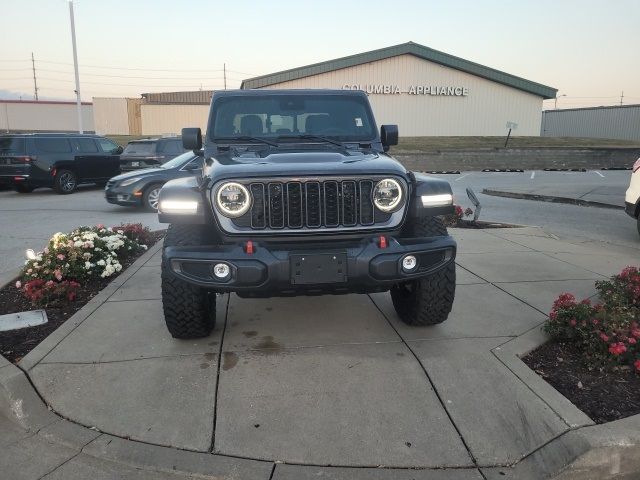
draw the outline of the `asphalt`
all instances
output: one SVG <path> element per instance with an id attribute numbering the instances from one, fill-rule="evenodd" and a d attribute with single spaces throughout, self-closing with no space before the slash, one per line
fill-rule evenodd
<path id="1" fill-rule="evenodd" d="M 637 261 L 636 251 L 621 246 L 598 250 L 592 245 L 559 238 L 535 227 L 515 229 L 451 230 L 459 245 L 457 294 L 452 314 L 445 323 L 432 327 L 408 327 L 398 320 L 387 294 L 249 300 L 227 295 L 218 297 L 218 323 L 213 333 L 203 340 L 179 341 L 171 338 L 163 325 L 159 286 L 160 245 L 153 248 L 15 367 L 0 363 L 0 403 L 2 439 L 0 462 L 12 479 L 149 478 L 300 479 L 310 478 L 423 479 L 541 478 L 572 463 L 572 472 L 587 470 L 587 475 L 573 478 L 611 478 L 601 472 L 637 472 L 640 416 L 631 417 L 617 426 L 593 426 L 591 420 L 524 365 L 518 357 L 546 340 L 539 328 L 557 294 L 567 290 L 583 298 L 595 294 L 594 283 Z"/>

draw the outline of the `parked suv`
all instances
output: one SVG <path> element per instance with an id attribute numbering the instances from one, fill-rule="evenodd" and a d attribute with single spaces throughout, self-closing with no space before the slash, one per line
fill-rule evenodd
<path id="1" fill-rule="evenodd" d="M 0 135 L 0 183 L 13 186 L 19 193 L 28 193 L 39 187 L 49 187 L 61 194 L 69 194 L 76 190 L 78 183 L 106 183 L 108 179 L 119 173 L 119 158 L 122 148 L 109 139 L 97 135 L 75 134 L 43 133 L 41 134 L 28 134 Z"/>
<path id="2" fill-rule="evenodd" d="M 626 192 L 625 199 L 625 210 L 630 216 L 636 219 L 638 232 L 640 235 L 640 158 L 638 158 L 632 168 L 632 173 L 629 186 Z"/>
<path id="3" fill-rule="evenodd" d="M 180 339 L 207 336 L 215 324 L 216 293 L 233 292 L 243 297 L 389 292 L 398 315 L 408 325 L 429 325 L 443 322 L 451 311 L 455 290 L 455 244 L 439 216 L 454 213 L 452 191 L 447 181 L 412 172 L 385 152 L 398 141 L 397 125 L 384 125 L 378 130 L 365 92 L 330 90 L 242 90 L 216 92 L 213 96 L 203 154 L 205 162 L 201 175 L 168 181 L 159 193 L 159 221 L 170 224 L 164 241 L 161 285 L 164 314 L 169 333 Z M 181 130 L 184 146 L 195 152 L 202 148 L 202 132 L 197 128 Z"/>
<path id="4" fill-rule="evenodd" d="M 129 142 L 120 158 L 122 171 L 129 171 L 144 168 L 157 167 L 187 151 L 183 147 L 181 137 L 167 137 L 165 138 L 159 138 L 136 140 Z"/>

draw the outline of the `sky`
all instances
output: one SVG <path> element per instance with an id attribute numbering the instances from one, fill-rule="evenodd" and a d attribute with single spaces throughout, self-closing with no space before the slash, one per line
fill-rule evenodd
<path id="1" fill-rule="evenodd" d="M 411 41 L 558 89 L 558 108 L 619 104 L 624 91 L 623 104 L 640 104 L 640 0 L 463 0 L 437 1 L 387 0 L 349 1 L 231 0 L 227 2 L 198 0 L 74 0 L 74 7 L 82 99 L 89 102 L 93 96 L 136 96 L 148 92 L 223 88 L 223 65 L 227 70 L 227 88 L 237 88 L 243 79 Z M 40 98 L 75 99 L 75 90 L 68 0 L 0 0 L 2 15 L 0 33 L 0 98 L 33 99 L 34 91 L 31 55 L 33 51 Z M 554 108 L 554 100 L 546 100 L 543 107 Z"/>

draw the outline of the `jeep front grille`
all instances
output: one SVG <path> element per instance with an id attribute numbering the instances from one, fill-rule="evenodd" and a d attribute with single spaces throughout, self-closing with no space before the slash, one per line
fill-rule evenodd
<path id="1" fill-rule="evenodd" d="M 282 229 L 300 231 L 315 229 L 319 230 L 381 228 L 393 227 L 399 224 L 404 212 L 384 213 L 375 208 L 372 201 L 372 192 L 377 179 L 330 178 L 322 179 L 313 178 L 291 181 L 267 180 L 242 182 L 250 191 L 253 201 L 251 209 L 241 217 L 231 219 L 218 215 L 224 229 L 234 233 L 261 230 L 265 232 Z"/>

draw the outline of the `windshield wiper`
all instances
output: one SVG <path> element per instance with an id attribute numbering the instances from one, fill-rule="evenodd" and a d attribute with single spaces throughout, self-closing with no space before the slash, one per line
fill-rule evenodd
<path id="1" fill-rule="evenodd" d="M 267 140 L 263 138 L 243 135 L 241 136 L 219 137 L 214 138 L 215 141 L 221 140 L 226 141 L 230 140 L 251 141 L 263 143 L 275 147 L 280 147 L 277 143 Z"/>
<path id="2" fill-rule="evenodd" d="M 322 136 L 310 134 L 305 134 L 301 135 L 290 135 L 278 136 L 278 139 L 302 139 L 315 140 L 319 140 L 339 146 L 344 147 L 344 143 Z"/>

